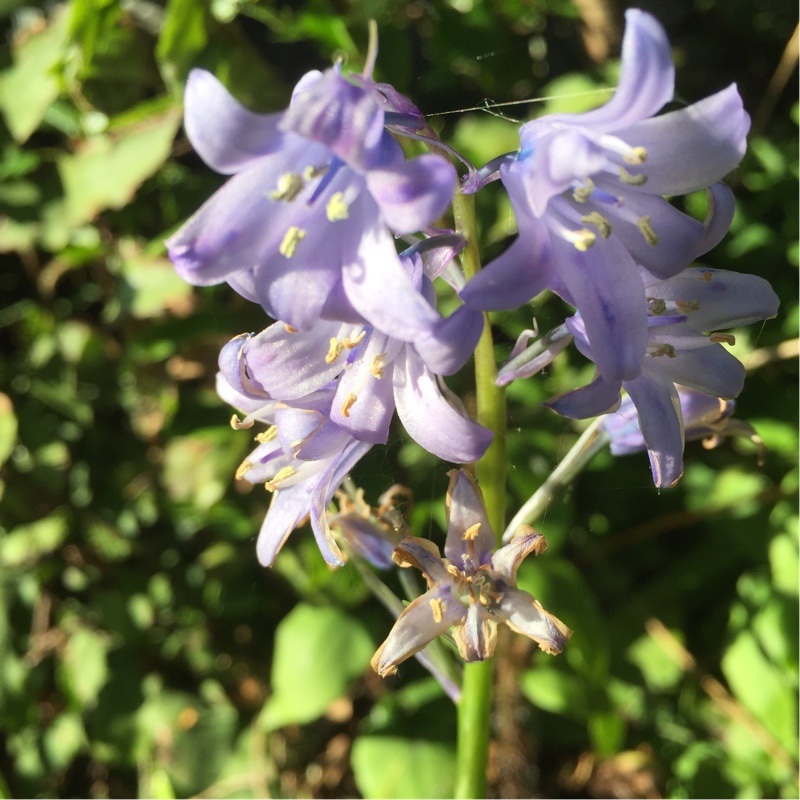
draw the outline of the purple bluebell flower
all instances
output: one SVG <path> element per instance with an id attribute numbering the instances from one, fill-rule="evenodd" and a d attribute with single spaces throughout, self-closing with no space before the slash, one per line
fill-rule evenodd
<path id="1" fill-rule="evenodd" d="M 530 553 L 540 554 L 547 547 L 544 537 L 524 525 L 509 544 L 495 551 L 495 536 L 488 520 L 480 489 L 469 473 L 463 470 L 451 470 L 446 504 L 448 523 L 444 559 L 432 541 L 415 537 L 405 538 L 396 549 L 394 558 L 400 567 L 415 566 L 423 572 L 430 588 L 406 608 L 372 659 L 372 667 L 383 677 L 395 673 L 397 665 L 419 651 L 435 638 L 453 628 L 452 634 L 461 655 L 467 662 L 490 658 L 495 648 L 498 624 L 505 623 L 514 630 L 530 637 L 546 652 L 556 654 L 561 652 L 572 631 L 544 609 L 536 599 L 516 586 L 516 572 L 521 561 Z"/>
<path id="2" fill-rule="evenodd" d="M 647 443 L 655 486 L 673 486 L 683 473 L 684 426 L 676 384 L 692 388 L 711 396 L 726 399 L 735 398 L 742 389 L 745 371 L 743 365 L 722 346 L 734 342 L 733 335 L 716 331 L 744 325 L 772 317 L 777 313 L 779 300 L 767 281 L 759 277 L 701 267 L 685 270 L 673 278 L 660 280 L 641 271 L 647 297 L 648 342 L 638 375 L 630 380 L 609 380 L 599 369 L 590 384 L 550 400 L 547 404 L 562 415 L 574 418 L 588 418 L 616 409 L 620 402 L 621 388 L 627 392 L 638 412 L 640 429 Z M 594 361 L 594 341 L 578 313 L 565 322 L 581 354 Z"/>
<path id="3" fill-rule="evenodd" d="M 188 79 L 185 98 L 185 127 L 190 140 L 207 165 L 232 177 L 166 244 L 179 275 L 196 286 L 227 282 L 248 300 L 260 303 L 269 315 L 303 331 L 322 318 L 331 318 L 342 295 L 347 298 L 361 316 L 386 330 L 398 322 L 394 335 L 410 339 L 416 332 L 413 323 L 422 302 L 409 284 L 397 254 L 393 234 L 408 234 L 428 228 L 447 209 L 457 179 L 454 167 L 443 158 L 429 153 L 406 161 L 398 143 L 386 129 L 386 99 L 370 80 L 356 86 L 336 67 L 326 73 L 308 72 L 295 88 L 290 107 L 282 113 L 258 115 L 240 106 L 211 73 L 193 69 Z M 380 291 L 364 291 L 365 284 Z"/>
<path id="4" fill-rule="evenodd" d="M 745 421 L 733 418 L 735 400 L 715 397 L 688 387 L 676 385 L 684 428 L 685 441 L 701 440 L 705 448 L 709 449 L 719 446 L 726 437 L 744 437 L 750 439 L 759 449 L 759 462 L 763 461 L 765 450 L 763 442 L 753 427 Z M 641 431 L 638 412 L 630 395 L 625 395 L 618 410 L 605 416 L 602 427 L 608 439 L 611 452 L 615 455 L 627 455 L 647 450 L 648 446 Z"/>
<path id="5" fill-rule="evenodd" d="M 469 463 L 481 457 L 491 440 L 491 433 L 470 419 L 437 376 L 451 374 L 460 368 L 473 351 L 483 325 L 482 313 L 463 305 L 445 320 L 434 310 L 435 297 L 430 279 L 424 273 L 423 259 L 416 253 L 401 260 L 411 286 L 417 287 L 427 310 L 427 319 L 418 314 L 419 332 L 413 344 L 388 335 L 350 313 L 352 321 L 343 323 L 320 320 L 307 331 L 298 331 L 278 322 L 256 335 L 245 334 L 228 344 L 235 358 L 224 358 L 223 372 L 230 383 L 244 391 L 289 402 L 332 386 L 332 402 L 327 412 L 332 422 L 355 439 L 373 444 L 386 443 L 395 408 L 408 434 L 433 455 L 455 463 Z M 436 270 L 442 266 L 435 257 Z"/>
<path id="6" fill-rule="evenodd" d="M 549 288 L 578 309 L 592 340 L 598 367 L 609 380 L 631 379 L 637 374 L 647 342 L 647 313 L 638 264 L 660 278 L 670 278 L 717 244 L 728 229 L 733 213 L 733 196 L 718 181 L 739 163 L 744 153 L 749 122 L 735 85 L 684 109 L 653 116 L 673 96 L 674 72 L 667 36 L 654 18 L 638 9 L 629 9 L 622 51 L 621 79 L 614 96 L 605 106 L 583 114 L 556 114 L 526 123 L 520 130 L 520 150 L 487 164 L 481 172 L 488 182 L 497 171 L 510 196 L 520 235 L 504 254 L 486 266 L 460 293 L 465 303 L 484 310 L 512 308 Z M 704 224 L 679 211 L 663 197 L 709 188 L 710 208 Z"/>
<path id="7" fill-rule="evenodd" d="M 232 386 L 221 371 L 217 379 L 217 390 L 222 398 L 248 414 L 242 421 L 233 416 L 232 425 L 236 428 L 249 428 L 256 422 L 266 423 L 269 427 L 255 437 L 259 445 L 242 463 L 236 473 L 237 478 L 264 485 L 274 496 L 259 533 L 256 548 L 258 560 L 265 566 L 271 566 L 290 533 L 308 518 L 324 560 L 334 566 L 342 566 L 344 559 L 331 531 L 327 518 L 328 505 L 347 474 L 372 446 L 356 439 L 330 421 L 327 415 L 334 390 L 327 388 L 290 402 L 280 402 L 254 391 Z M 220 361 L 231 360 L 230 350 Z"/>

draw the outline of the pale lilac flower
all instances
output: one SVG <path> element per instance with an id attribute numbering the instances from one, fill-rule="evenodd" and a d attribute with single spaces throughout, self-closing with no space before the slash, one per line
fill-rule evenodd
<path id="1" fill-rule="evenodd" d="M 520 151 L 495 160 L 481 171 L 488 182 L 497 172 L 509 194 L 517 219 L 519 236 L 509 249 L 468 283 L 461 296 L 465 303 L 486 310 L 514 307 L 549 288 L 578 309 L 593 342 L 597 366 L 609 380 L 630 379 L 636 376 L 647 342 L 647 313 L 638 264 L 660 278 L 671 277 L 718 243 L 729 227 L 733 212 L 733 196 L 717 182 L 739 163 L 744 153 L 749 122 L 735 85 L 681 110 L 653 116 L 673 95 L 674 73 L 667 36 L 654 18 L 638 9 L 627 10 L 620 81 L 613 98 L 604 106 L 584 114 L 555 114 L 524 124 L 520 130 Z M 674 208 L 663 195 L 678 195 L 710 187 L 709 217 L 703 224 Z"/>
<path id="2" fill-rule="evenodd" d="M 562 415 L 574 418 L 590 418 L 618 407 L 622 388 L 627 392 L 638 412 L 640 428 L 648 447 L 655 485 L 673 486 L 683 473 L 684 426 L 676 384 L 692 388 L 711 396 L 726 399 L 735 398 L 742 389 L 745 373 L 743 365 L 723 347 L 723 343 L 734 343 L 733 335 L 715 332 L 774 317 L 780 302 L 768 282 L 759 277 L 701 267 L 686 269 L 672 279 L 660 280 L 642 271 L 647 298 L 648 343 L 638 376 L 628 380 L 608 380 L 598 368 L 592 383 L 548 401 L 548 405 Z M 580 352 L 594 361 L 594 340 L 577 313 L 565 322 Z"/>
<path id="3" fill-rule="evenodd" d="M 516 586 L 516 572 L 521 561 L 530 553 L 540 554 L 546 547 L 544 537 L 524 525 L 510 543 L 495 552 L 495 536 L 489 523 L 480 489 L 466 470 L 451 470 L 447 498 L 448 525 L 444 559 L 434 544 L 426 539 L 411 537 L 404 539 L 395 550 L 394 560 L 402 567 L 415 566 L 422 571 L 428 583 L 429 590 L 412 602 L 400 616 L 386 639 L 372 659 L 372 667 L 383 677 L 395 673 L 397 665 L 422 649 L 437 636 L 453 628 L 452 634 L 461 655 L 467 662 L 490 658 L 495 648 L 498 623 L 506 623 L 514 630 L 530 637 L 546 652 L 557 655 L 571 635 L 571 630 L 544 609 L 536 599 Z"/>
<path id="4" fill-rule="evenodd" d="M 733 418 L 735 400 L 715 397 L 688 387 L 676 385 L 684 428 L 685 441 L 701 439 L 704 447 L 710 449 L 719 446 L 727 437 L 744 437 L 750 439 L 759 449 L 759 462 L 763 461 L 765 450 L 763 442 L 753 427 L 745 421 Z M 630 395 L 625 395 L 618 410 L 605 416 L 602 427 L 608 439 L 611 452 L 615 455 L 628 455 L 649 449 L 641 430 L 638 412 Z"/>
<path id="5" fill-rule="evenodd" d="M 408 234 L 428 228 L 448 207 L 457 176 L 451 163 L 433 153 L 406 160 L 398 143 L 386 129 L 386 99 L 369 80 L 362 87 L 346 79 L 338 68 L 306 74 L 295 88 L 290 107 L 285 112 L 260 116 L 240 106 L 212 74 L 198 69 L 190 72 L 185 95 L 185 128 L 193 146 L 211 168 L 233 176 L 166 244 L 179 275 L 196 286 L 227 282 L 247 299 L 260 303 L 269 315 L 303 331 L 320 319 L 335 317 L 336 305 L 344 295 L 364 318 L 408 341 L 417 333 L 416 318 L 423 301 L 408 283 L 394 246 L 394 234 Z M 364 291 L 364 285 L 377 286 L 380 292 Z"/>

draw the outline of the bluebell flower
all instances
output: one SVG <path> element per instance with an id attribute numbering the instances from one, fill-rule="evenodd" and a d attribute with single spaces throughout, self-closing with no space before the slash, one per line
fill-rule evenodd
<path id="1" fill-rule="evenodd" d="M 387 638 L 372 658 L 372 667 L 383 677 L 395 673 L 397 665 L 422 649 L 437 636 L 450 630 L 461 655 L 467 662 L 490 658 L 495 648 L 498 624 L 504 623 L 514 630 L 531 638 L 547 653 L 560 653 L 573 631 L 542 607 L 536 599 L 516 586 L 516 573 L 520 563 L 530 553 L 540 554 L 546 547 L 545 538 L 524 525 L 509 544 L 495 551 L 495 537 L 487 517 L 481 491 L 469 473 L 463 470 L 451 470 L 447 499 L 447 531 L 444 559 L 431 540 L 414 537 L 405 538 L 395 550 L 394 560 L 401 567 L 414 566 L 421 570 L 428 583 L 429 590 L 412 602 L 399 617 Z"/>
<path id="2" fill-rule="evenodd" d="M 743 387 L 745 372 L 743 365 L 722 345 L 734 343 L 733 335 L 718 331 L 748 324 L 772 317 L 778 312 L 779 300 L 767 281 L 760 277 L 695 266 L 672 278 L 660 280 L 641 271 L 647 297 L 647 346 L 637 375 L 631 379 L 608 380 L 598 367 L 593 381 L 588 385 L 566 393 L 545 403 L 561 414 L 573 418 L 590 418 L 617 408 L 622 388 L 627 392 L 638 412 L 639 424 L 650 454 L 654 481 L 657 486 L 673 486 L 681 476 L 683 469 L 684 426 L 676 384 L 695 389 L 716 398 L 736 398 Z M 594 361 L 594 341 L 580 315 L 576 314 L 565 322 L 581 354 Z"/>
<path id="3" fill-rule="evenodd" d="M 734 85 L 687 108 L 654 116 L 673 96 L 674 72 L 667 36 L 654 18 L 638 9 L 629 9 L 622 51 L 621 78 L 614 96 L 606 105 L 587 113 L 550 115 L 527 123 L 520 130 L 520 151 L 498 158 L 481 171 L 487 182 L 498 174 L 510 196 L 520 235 L 504 254 L 489 264 L 460 292 L 465 303 L 486 310 L 515 307 L 549 288 L 578 309 L 593 343 L 597 367 L 610 380 L 631 379 L 637 374 L 647 342 L 647 311 L 638 264 L 660 278 L 670 278 L 717 244 L 728 229 L 733 213 L 733 196 L 718 182 L 742 160 L 750 121 Z M 709 188 L 709 216 L 703 224 L 673 207 L 663 196 L 683 194 Z"/>
<path id="4" fill-rule="evenodd" d="M 270 316 L 305 331 L 322 318 L 335 318 L 337 302 L 345 295 L 361 316 L 401 337 L 411 338 L 416 311 L 422 302 L 409 285 L 395 249 L 394 234 L 409 234 L 426 229 L 447 209 L 457 179 L 454 167 L 442 157 L 430 153 L 406 161 L 400 145 L 386 129 L 386 98 L 370 80 L 358 85 L 344 77 L 337 66 L 325 73 L 308 72 L 295 87 L 290 107 L 282 113 L 260 115 L 243 108 L 211 73 L 196 69 L 190 73 L 185 93 L 185 128 L 194 148 L 211 168 L 233 176 L 166 244 L 179 275 L 196 286 L 227 282 L 247 299 L 259 303 Z M 363 286 L 378 287 L 380 292 L 365 291 Z"/>

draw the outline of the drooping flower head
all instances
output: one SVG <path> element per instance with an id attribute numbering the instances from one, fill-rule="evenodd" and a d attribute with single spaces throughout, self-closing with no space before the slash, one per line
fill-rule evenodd
<path id="1" fill-rule="evenodd" d="M 213 75 L 200 69 L 190 72 L 185 95 L 185 129 L 194 147 L 209 167 L 233 176 L 166 244 L 179 274 L 191 284 L 208 285 L 226 281 L 247 299 L 261 304 L 269 315 L 303 331 L 320 319 L 335 315 L 325 304 L 345 294 L 363 317 L 376 325 L 392 325 L 379 311 L 388 298 L 405 306 L 419 303 L 400 266 L 392 234 L 409 234 L 428 228 L 448 207 L 456 179 L 455 169 L 443 158 L 429 153 L 407 161 L 398 142 L 386 129 L 387 100 L 372 81 L 350 82 L 337 66 L 325 73 L 308 72 L 295 87 L 290 107 L 282 113 L 259 115 L 240 106 Z M 386 288 L 381 298 L 358 290 L 365 282 Z"/>
<path id="2" fill-rule="evenodd" d="M 482 171 L 488 181 L 498 170 L 517 217 L 519 236 L 509 249 L 471 280 L 460 296 L 468 304 L 485 310 L 514 307 L 549 288 L 578 309 L 595 346 L 595 362 L 608 380 L 631 379 L 637 374 L 647 342 L 647 309 L 638 264 L 659 278 L 671 277 L 718 243 L 727 230 L 733 214 L 732 196 L 718 181 L 737 165 L 744 153 L 749 122 L 735 85 L 684 109 L 653 117 L 673 96 L 674 72 L 667 36 L 654 17 L 635 9 L 628 9 L 622 52 L 621 78 L 614 97 L 603 107 L 586 113 L 550 115 L 525 124 L 520 131 L 520 150 L 492 162 Z M 683 194 L 709 188 L 710 207 L 704 224 L 675 209 L 663 196 Z"/>
<path id="3" fill-rule="evenodd" d="M 397 665 L 420 650 L 436 637 L 452 628 L 452 634 L 461 655 L 467 661 L 481 660 L 491 657 L 495 648 L 498 624 L 505 623 L 514 630 L 530 637 L 547 653 L 558 654 L 573 632 L 544 609 L 536 599 L 516 586 L 516 571 L 527 554 L 543 552 L 546 546 L 545 538 L 525 525 L 509 544 L 495 551 L 495 536 L 489 523 L 480 489 L 466 470 L 451 470 L 446 503 L 448 522 L 444 559 L 430 540 L 414 537 L 405 538 L 395 550 L 394 560 L 401 567 L 415 566 L 422 571 L 428 583 L 429 590 L 412 602 L 400 616 L 386 639 L 372 659 L 372 667 L 383 677 L 395 673 Z"/>

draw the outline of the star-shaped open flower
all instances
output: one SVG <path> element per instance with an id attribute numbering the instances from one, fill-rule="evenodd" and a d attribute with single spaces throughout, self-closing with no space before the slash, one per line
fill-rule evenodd
<path id="1" fill-rule="evenodd" d="M 430 588 L 406 608 L 372 659 L 372 667 L 383 677 L 395 673 L 397 665 L 422 649 L 437 636 L 453 628 L 452 634 L 461 655 L 466 661 L 478 661 L 491 657 L 495 649 L 498 623 L 506 623 L 514 630 L 530 637 L 546 652 L 558 655 L 573 632 L 543 608 L 536 598 L 516 587 L 516 575 L 520 562 L 531 552 L 539 555 L 546 547 L 545 537 L 524 525 L 509 544 L 494 552 L 496 539 L 488 520 L 480 489 L 469 473 L 462 469 L 449 471 L 450 481 L 446 500 L 448 523 L 444 559 L 433 542 L 417 537 L 406 537 L 394 551 L 394 560 L 401 567 L 415 566 L 423 572 Z"/>

